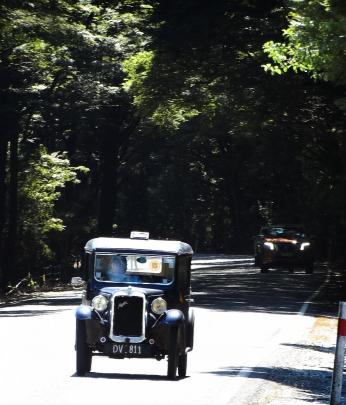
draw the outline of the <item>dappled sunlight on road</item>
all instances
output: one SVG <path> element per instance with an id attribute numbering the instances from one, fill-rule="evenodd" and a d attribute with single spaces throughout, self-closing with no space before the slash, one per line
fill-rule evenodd
<path id="1" fill-rule="evenodd" d="M 297 313 L 310 295 L 324 283 L 329 273 L 324 265 L 316 266 L 315 274 L 306 274 L 302 269 L 291 273 L 284 269 L 274 269 L 266 273 L 261 273 L 259 268 L 254 266 L 252 258 L 248 256 L 225 257 L 221 259 L 212 255 L 209 258 L 206 254 L 201 260 L 200 256 L 193 261 L 192 282 L 192 289 L 195 306 L 209 309 L 225 311 L 248 311 L 278 313 Z M 308 314 L 331 315 L 335 317 L 339 300 L 346 295 L 342 288 L 343 284 L 337 282 L 338 274 L 332 272 L 328 288 L 324 288 L 318 296 L 308 307 Z"/>

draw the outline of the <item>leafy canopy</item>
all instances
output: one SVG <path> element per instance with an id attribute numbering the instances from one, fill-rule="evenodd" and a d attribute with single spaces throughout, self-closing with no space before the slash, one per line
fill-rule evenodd
<path id="1" fill-rule="evenodd" d="M 23 198 L 26 203 L 25 219 L 23 222 L 23 227 L 24 231 L 29 231 L 35 229 L 39 231 L 42 236 L 53 230 L 60 231 L 64 230 L 64 225 L 62 219 L 54 217 L 54 212 L 55 204 L 61 195 L 61 190 L 67 182 L 79 183 L 77 176 L 78 171 L 85 173 L 90 170 L 83 166 L 75 167 L 71 166 L 65 152 L 60 153 L 56 152 L 49 154 L 45 148 L 41 146 L 38 160 L 34 160 L 29 164 L 29 168 L 24 173 L 22 190 Z"/>
<path id="2" fill-rule="evenodd" d="M 346 3 L 342 0 L 311 0 L 303 1 L 293 0 L 291 4 L 291 11 L 288 18 L 288 27 L 283 30 L 284 42 L 269 41 L 264 44 L 264 52 L 274 61 L 264 65 L 264 69 L 274 74 L 284 73 L 291 69 L 295 72 L 301 71 L 309 73 L 314 78 L 319 78 L 342 85 L 346 83 Z"/>

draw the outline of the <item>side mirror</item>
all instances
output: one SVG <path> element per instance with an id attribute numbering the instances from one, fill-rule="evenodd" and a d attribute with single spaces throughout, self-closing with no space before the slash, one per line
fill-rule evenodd
<path id="1" fill-rule="evenodd" d="M 81 288 L 86 286 L 86 284 L 84 280 L 80 277 L 72 277 L 71 282 L 71 286 L 74 288 Z"/>

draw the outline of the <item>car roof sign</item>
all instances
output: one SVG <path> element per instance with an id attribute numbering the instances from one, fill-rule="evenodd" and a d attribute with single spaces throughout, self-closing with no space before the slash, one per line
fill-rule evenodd
<path id="1" fill-rule="evenodd" d="M 149 232 L 133 231 L 131 231 L 130 238 L 131 239 L 142 239 L 146 240 L 149 239 Z"/>

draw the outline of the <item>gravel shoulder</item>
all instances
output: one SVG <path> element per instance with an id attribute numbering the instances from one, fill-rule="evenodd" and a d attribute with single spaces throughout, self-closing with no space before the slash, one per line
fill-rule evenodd
<path id="1" fill-rule="evenodd" d="M 255 393 L 253 404 L 240 401 L 239 404 L 258 405 L 284 405 L 329 404 L 331 382 L 333 370 L 337 320 L 336 318 L 313 318 L 311 328 L 301 333 L 300 339 L 292 341 L 288 338 L 286 343 L 282 343 L 275 347 L 271 356 L 264 359 L 260 366 L 255 368 L 248 378 L 259 378 L 258 388 Z"/>
<path id="2" fill-rule="evenodd" d="M 271 354 L 262 359 L 261 364 L 252 368 L 245 378 L 257 379 L 257 384 L 250 402 L 248 394 L 239 392 L 236 405 L 305 405 L 310 404 L 329 405 L 337 334 L 338 312 L 338 301 L 345 301 L 345 272 L 333 270 L 330 279 L 310 303 L 305 315 L 292 315 L 293 319 L 290 329 L 284 336 L 284 340 L 273 341 Z M 311 319 L 309 326 L 300 328 L 299 318 Z M 341 405 L 346 403 L 346 384 L 344 380 Z M 317 316 L 319 308 L 327 308 L 321 316 Z"/>
<path id="3" fill-rule="evenodd" d="M 44 304 L 49 302 L 46 301 L 52 301 L 52 305 L 57 301 L 71 301 L 71 304 L 78 303 L 80 302 L 82 294 L 82 289 L 74 289 L 68 285 L 62 286 L 48 290 L 26 291 L 28 292 L 20 291 L 9 296 L 0 296 L 0 307 L 9 306 L 15 306 L 28 304 L 33 303 L 40 303 Z"/>

